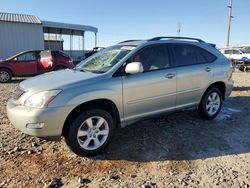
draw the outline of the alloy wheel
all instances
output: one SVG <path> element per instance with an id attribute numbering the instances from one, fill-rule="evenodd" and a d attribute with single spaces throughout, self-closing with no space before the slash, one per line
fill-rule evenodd
<path id="1" fill-rule="evenodd" d="M 78 130 L 77 135 L 77 139 L 80 146 L 86 150 L 95 150 L 102 146 L 104 144 L 108 137 L 109 133 L 109 126 L 107 122 L 103 117 L 98 116 L 94 116 L 86 119 L 81 125 Z"/>
<path id="2" fill-rule="evenodd" d="M 9 80 L 10 76 L 9 76 L 8 72 L 4 71 L 0 71 L 0 80 L 1 82 L 5 82 Z"/>
<path id="3" fill-rule="evenodd" d="M 209 96 L 206 103 L 206 107 L 207 113 L 211 116 L 212 116 L 217 113 L 220 108 L 221 102 L 221 100 L 219 94 L 216 92 L 212 92 Z"/>

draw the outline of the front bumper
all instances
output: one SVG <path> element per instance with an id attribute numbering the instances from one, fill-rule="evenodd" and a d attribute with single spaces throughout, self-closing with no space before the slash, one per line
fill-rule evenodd
<path id="1" fill-rule="evenodd" d="M 28 107 L 24 106 L 16 105 L 14 101 L 12 99 L 8 101 L 7 106 L 7 114 L 10 121 L 13 124 L 15 128 L 26 134 L 33 136 L 40 137 L 45 137 L 51 139 L 60 137 L 62 134 L 63 126 L 66 119 L 68 115 L 71 111 L 73 109 L 71 106 L 51 108 L 40 109 Z M 27 128 L 28 124 L 37 124 L 35 123 L 39 123 L 43 124 L 43 128 Z"/>

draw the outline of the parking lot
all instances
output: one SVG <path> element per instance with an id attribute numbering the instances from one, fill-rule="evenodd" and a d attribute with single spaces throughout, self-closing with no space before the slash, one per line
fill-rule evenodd
<path id="1" fill-rule="evenodd" d="M 58 186 L 69 187 L 158 187 L 235 187 L 250 188 L 250 182 L 250 93 L 250 73 L 234 72 L 233 77 L 235 83 L 233 91 L 229 100 L 225 102 L 222 111 L 216 119 L 212 121 L 201 120 L 194 109 L 190 109 L 173 114 L 143 121 L 121 130 L 117 130 L 116 135 L 104 154 L 89 158 L 78 157 L 70 151 L 64 142 L 49 142 L 25 135 L 13 128 L 6 116 L 6 103 L 12 90 L 23 79 L 17 79 L 7 84 L 0 84 L 0 164 L 0 187 L 54 187 Z"/>

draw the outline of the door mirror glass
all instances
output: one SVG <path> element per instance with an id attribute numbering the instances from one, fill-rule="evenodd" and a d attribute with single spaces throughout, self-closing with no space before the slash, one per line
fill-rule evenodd
<path id="1" fill-rule="evenodd" d="M 128 64 L 127 63 L 125 70 L 126 73 L 129 74 L 133 74 L 142 73 L 143 71 L 143 65 L 139 62 L 132 62 Z"/>

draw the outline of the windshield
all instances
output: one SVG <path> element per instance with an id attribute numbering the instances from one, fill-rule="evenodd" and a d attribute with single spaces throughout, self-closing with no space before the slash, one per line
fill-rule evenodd
<path id="1" fill-rule="evenodd" d="M 250 52 L 250 50 L 240 50 L 244 53 L 249 54 Z"/>
<path id="2" fill-rule="evenodd" d="M 114 46 L 103 50 L 91 56 L 85 60 L 80 63 L 76 68 L 77 70 L 89 72 L 98 73 L 104 73 L 108 71 L 122 59 L 131 51 L 136 47 L 134 46 L 122 46 L 118 45 L 120 46 Z"/>

